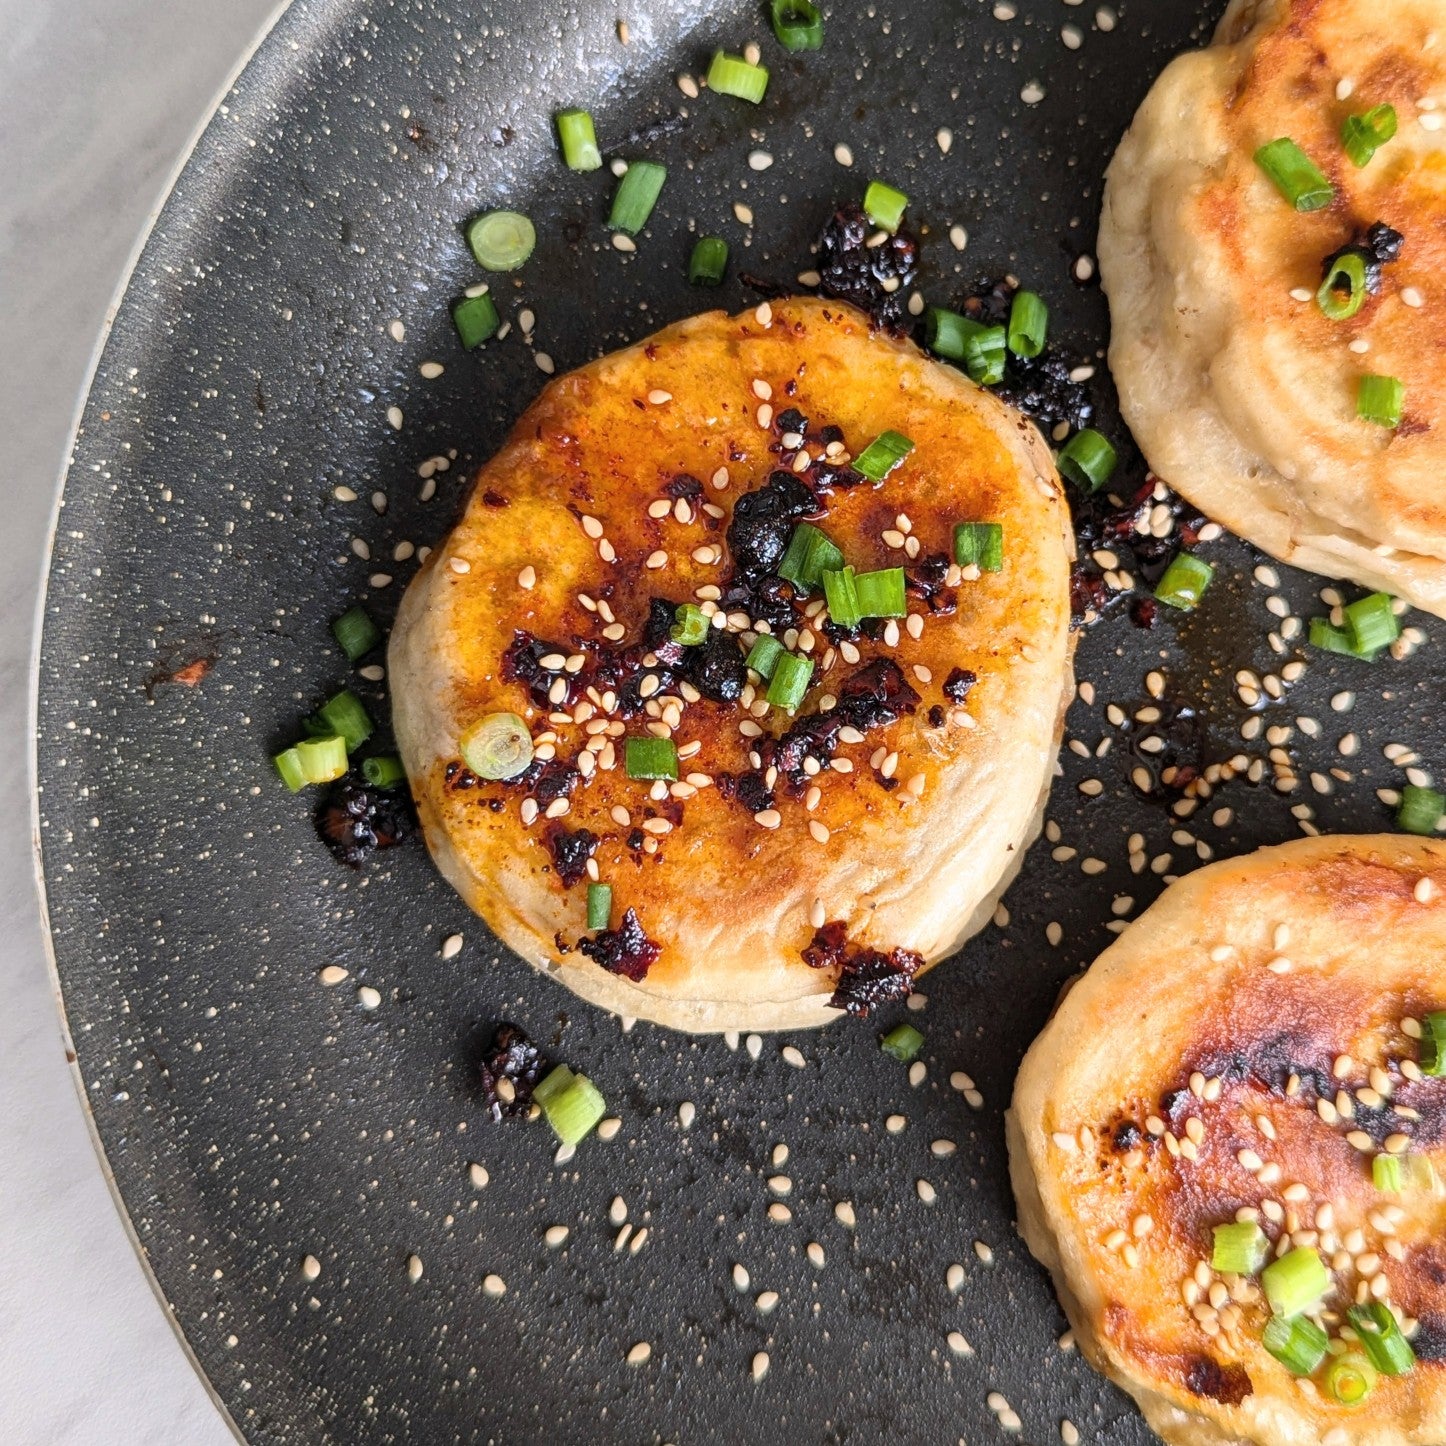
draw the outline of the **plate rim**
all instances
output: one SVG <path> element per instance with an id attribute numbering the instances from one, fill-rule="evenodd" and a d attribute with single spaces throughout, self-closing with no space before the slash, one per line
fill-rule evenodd
<path id="1" fill-rule="evenodd" d="M 54 548 L 81 427 L 94 385 L 116 322 L 131 291 L 138 266 L 159 221 L 190 166 L 200 143 L 217 120 L 221 106 L 292 6 L 294 0 L 278 0 L 229 67 L 160 184 L 120 272 L 90 353 L 66 433 L 65 448 L 52 484 L 52 503 L 41 551 L 41 577 L 30 625 L 26 713 L 28 736 L 26 749 L 29 844 L 44 961 L 69 1075 L 99 1171 L 131 1251 L 188 1366 L 201 1385 L 223 1425 L 242 1446 L 247 1439 L 196 1354 L 142 1244 L 120 1189 L 90 1104 L 69 1019 L 50 918 L 40 816 L 39 755 L 42 646 L 53 572 Z"/>

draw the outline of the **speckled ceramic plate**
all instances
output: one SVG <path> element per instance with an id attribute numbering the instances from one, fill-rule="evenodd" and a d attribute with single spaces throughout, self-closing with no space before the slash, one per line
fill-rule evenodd
<path id="1" fill-rule="evenodd" d="M 1116 615 L 1084 637 L 1079 670 L 1095 691 L 1075 706 L 1050 828 L 1007 901 L 1009 917 L 928 978 L 922 1081 L 877 1049 L 875 1023 L 730 1046 L 603 1018 L 503 953 L 411 845 L 352 875 L 315 840 L 306 804 L 278 787 L 268 756 L 319 692 L 346 680 L 327 622 L 351 598 L 388 617 L 415 564 L 402 545 L 435 543 L 458 511 L 468 476 L 542 384 L 539 352 L 565 370 L 699 307 L 683 276 L 693 223 L 731 239 L 738 271 L 792 278 L 830 207 L 876 174 L 907 188 L 927 232 L 922 291 L 944 301 L 980 276 L 1015 271 L 1052 300 L 1055 333 L 1085 351 L 1103 344 L 1105 304 L 1071 274 L 1092 247 L 1102 167 L 1164 59 L 1208 33 L 1217 4 L 1144 0 L 1096 10 L 1048 0 L 888 0 L 833 8 L 822 53 L 786 57 L 751 0 L 631 0 L 613 5 L 296 0 L 224 101 L 157 224 L 111 332 L 75 445 L 46 601 L 38 724 L 40 833 L 56 957 L 83 1090 L 140 1245 L 191 1349 L 244 1436 L 255 1442 L 989 1441 L 1001 1430 L 989 1393 L 1001 1392 L 1037 1444 L 1071 1418 L 1088 1441 L 1146 1442 L 1132 1407 L 1057 1343 L 1064 1325 L 1046 1281 L 1015 1237 L 1001 1122 L 1015 1068 L 1061 985 L 1177 872 L 1309 828 L 1376 829 L 1389 819 L 1374 792 L 1401 779 L 1383 744 L 1440 747 L 1441 668 L 1427 656 L 1369 667 L 1304 655 L 1281 619 L 1321 611 L 1315 579 L 1254 573 L 1259 558 L 1227 539 L 1206 548 L 1221 573 L 1200 613 L 1144 632 Z M 507 1017 L 599 1082 L 622 1128 L 558 1166 L 544 1126 L 487 1126 L 473 1086 L 477 1047 Z M 1151 669 L 1169 701 L 1199 710 L 1208 757 L 1261 759 L 1262 783 L 1237 779 L 1185 823 L 1133 787 Z M 564 103 L 591 106 L 607 152 L 665 160 L 674 179 L 632 257 L 606 244 L 607 173 L 572 176 L 557 163 L 548 116 Z M 446 303 L 477 277 L 457 222 L 500 203 L 538 219 L 537 256 L 496 291 L 514 332 L 471 357 L 456 348 Z M 775 71 L 764 106 L 685 94 L 677 79 L 754 39 Z M 1234 681 L 1248 667 L 1274 688 L 1248 712 Z M 524 306 L 537 314 L 531 347 L 514 322 Z M 736 309 L 750 298 L 736 278 L 718 300 Z M 383 714 L 383 684 L 351 679 Z M 1280 764 L 1300 778 L 1291 794 L 1271 786 Z M 1101 375 L 1104 426 L 1119 426 Z"/>

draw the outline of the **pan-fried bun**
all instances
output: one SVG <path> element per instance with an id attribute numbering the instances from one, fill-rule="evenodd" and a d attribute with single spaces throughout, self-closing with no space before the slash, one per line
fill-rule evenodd
<path id="1" fill-rule="evenodd" d="M 1446 616 L 1446 133 L 1446 14 L 1438 0 L 1394 0 L 1387 10 L 1363 0 L 1234 0 L 1211 48 L 1175 59 L 1148 94 L 1109 167 L 1099 238 L 1100 269 L 1113 317 L 1110 360 L 1126 419 L 1154 471 L 1208 514 L 1284 561 L 1401 595 L 1424 609 Z M 1350 320 L 1329 320 L 1315 302 L 1324 260 L 1378 222 L 1403 234 L 1399 260 L 1382 265 L 1379 289 Z M 1296 213 L 1252 158 L 1257 148 L 1282 136 L 1296 141 L 1335 186 L 1334 203 L 1310 214 Z M 1340 141 L 1343 121 L 1384 103 L 1395 106 L 1400 129 L 1364 169 L 1350 161 Z M 1356 417 L 1357 390 L 1363 373 L 1396 377 L 1404 383 L 1404 415 L 1394 431 Z"/>
<path id="2" fill-rule="evenodd" d="M 395 726 L 428 843 L 443 872 L 507 945 L 582 996 L 613 1010 L 693 1031 L 813 1026 L 907 992 L 912 978 L 984 923 L 1036 831 L 1071 687 L 1068 514 L 1047 447 L 1027 421 L 911 344 L 871 333 L 866 317 L 846 306 L 799 299 L 736 316 L 704 314 L 551 383 L 479 475 L 463 518 L 409 588 L 389 647 Z M 857 574 L 905 568 L 908 613 L 843 631 L 822 617 L 823 591 L 796 599 L 777 578 L 778 552 L 803 517 L 819 527 Z M 485 782 L 462 765 L 458 740 L 480 717 L 516 713 L 533 739 L 535 762 L 518 780 Z M 796 716 L 766 701 L 770 682 L 743 667 L 761 627 L 812 677 Z M 1003 527 L 1001 571 L 951 563 L 955 525 L 991 521 Z M 913 450 L 877 485 L 848 465 L 890 429 L 913 441 Z M 677 781 L 628 777 L 628 744 L 669 740 L 677 748 Z M 708 643 L 684 646 L 668 636 L 683 603 L 703 612 Z M 590 877 L 613 888 L 610 930 L 586 925 Z"/>
<path id="3" fill-rule="evenodd" d="M 1429 1187 L 1388 1194 L 1375 1183 L 1376 1156 L 1446 1165 L 1446 1079 L 1422 1076 L 1421 1020 L 1446 1004 L 1446 842 L 1402 836 L 1312 837 L 1199 869 L 1174 885 L 1075 983 L 1023 1061 L 1007 1125 L 1011 1170 L 1024 1238 L 1050 1270 L 1079 1342 L 1093 1364 L 1134 1396 L 1155 1432 L 1180 1446 L 1421 1446 L 1446 1440 L 1446 1264 L 1440 1233 L 1446 1202 Z M 1341 1352 L 1349 1348 L 1347 1309 L 1363 1302 L 1385 1302 L 1414 1343 L 1417 1364 L 1403 1376 L 1382 1376 L 1365 1405 L 1351 1409 L 1325 1393 L 1326 1362 L 1297 1378 L 1262 1343 L 1269 1312 L 1258 1273 L 1226 1274 L 1211 1268 L 1215 1226 L 1252 1221 L 1264 1232 L 1270 1257 L 1295 1249 L 1318 1251 L 1330 1283 L 1318 1305 L 1301 1305 Z"/>

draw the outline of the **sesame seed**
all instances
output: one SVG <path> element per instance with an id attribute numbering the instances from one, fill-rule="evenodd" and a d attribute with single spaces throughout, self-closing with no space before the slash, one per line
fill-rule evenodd
<path id="1" fill-rule="evenodd" d="M 736 219 L 745 226 L 752 225 L 754 220 L 754 213 L 750 207 L 740 202 L 734 202 L 733 209 Z"/>
<path id="2" fill-rule="evenodd" d="M 650 1359 L 652 1352 L 652 1346 L 646 1341 L 634 1344 L 627 1353 L 626 1361 L 629 1366 L 638 1366 L 644 1364 Z"/>
<path id="3" fill-rule="evenodd" d="M 751 1371 L 752 1379 L 756 1382 L 761 1381 L 768 1371 L 770 1362 L 768 1352 L 760 1351 L 753 1356 L 751 1364 Z"/>
<path id="4" fill-rule="evenodd" d="M 319 1278 L 322 1269 L 321 1264 L 315 1256 L 308 1254 L 303 1259 L 300 1267 L 303 1278 L 309 1281 L 313 1281 Z"/>
<path id="5" fill-rule="evenodd" d="M 1406 286 L 1401 293 L 1401 299 L 1404 304 L 1413 308 L 1421 308 L 1424 304 L 1424 297 L 1420 290 L 1413 286 Z M 1440 128 L 1441 120 L 1437 117 L 1433 128 Z M 1421 122 L 1424 127 L 1426 118 L 1422 117 Z"/>
<path id="6" fill-rule="evenodd" d="M 978 1259 L 984 1264 L 988 1265 L 993 1263 L 994 1255 L 990 1245 L 980 1240 L 975 1240 L 972 1246 Z"/>
<path id="7" fill-rule="evenodd" d="M 783 1048 L 781 1055 L 785 1063 L 793 1067 L 802 1069 L 806 1067 L 806 1060 L 800 1051 L 795 1046 L 789 1045 Z"/>
<path id="8" fill-rule="evenodd" d="M 775 1223 L 789 1223 L 792 1219 L 792 1211 L 786 1206 L 781 1203 L 775 1202 L 768 1207 L 767 1214 L 769 1219 Z"/>
<path id="9" fill-rule="evenodd" d="M 842 166 L 848 167 L 853 165 L 854 157 L 850 147 L 842 142 L 835 145 L 833 153 L 835 161 Z"/>
<path id="10" fill-rule="evenodd" d="M 386 417 L 389 424 L 394 430 L 401 430 L 404 423 L 404 418 L 402 410 L 394 405 L 387 408 Z"/>
<path id="11" fill-rule="evenodd" d="M 636 251 L 636 245 L 632 238 L 621 232 L 615 232 L 611 238 L 613 247 L 621 252 L 632 253 Z"/>
<path id="12" fill-rule="evenodd" d="M 956 224 L 950 227 L 949 235 L 950 241 L 955 249 L 962 252 L 967 247 L 967 229 L 961 225 Z"/>
<path id="13" fill-rule="evenodd" d="M 493 1298 L 499 1298 L 505 1294 L 507 1288 L 503 1279 L 495 1273 L 490 1273 L 484 1277 L 483 1284 L 484 1293 Z"/>

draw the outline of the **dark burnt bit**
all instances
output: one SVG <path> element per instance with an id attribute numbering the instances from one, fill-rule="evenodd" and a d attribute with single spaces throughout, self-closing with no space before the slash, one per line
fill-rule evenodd
<path id="1" fill-rule="evenodd" d="M 791 472 L 774 470 L 765 485 L 745 494 L 736 501 L 726 535 L 735 568 L 735 580 L 748 585 L 774 573 L 783 556 L 795 522 L 819 511 L 817 499 L 807 486 Z"/>
<path id="2" fill-rule="evenodd" d="M 486 1112 L 495 1123 L 506 1117 L 524 1117 L 529 1113 L 534 1088 L 549 1063 L 520 1027 L 504 1022 L 498 1026 L 492 1041 L 479 1062 L 479 1075 Z M 510 1084 L 510 1091 L 505 1086 L 500 1093 L 497 1085 L 504 1079 Z"/>
<path id="3" fill-rule="evenodd" d="M 1113 1147 L 1119 1153 L 1127 1153 L 1137 1148 L 1143 1143 L 1144 1137 L 1143 1133 L 1135 1122 L 1127 1120 L 1117 1126 L 1111 1138 Z"/>
<path id="4" fill-rule="evenodd" d="M 930 707 L 927 717 L 929 726 L 935 729 L 944 727 L 946 722 L 946 714 L 941 705 L 935 704 Z"/>
<path id="5" fill-rule="evenodd" d="M 510 507 L 510 500 L 504 496 L 492 490 L 488 490 L 483 493 L 482 499 L 485 506 L 495 509 Z"/>
<path id="6" fill-rule="evenodd" d="M 1411 1343 L 1418 1360 L 1436 1362 L 1446 1361 L 1446 1315 L 1435 1312 L 1425 1312 L 1418 1319 L 1418 1330 Z"/>
<path id="7" fill-rule="evenodd" d="M 703 495 L 703 486 L 700 480 L 685 472 L 676 476 L 664 486 L 663 491 L 670 499 L 694 499 Z"/>
<path id="8" fill-rule="evenodd" d="M 1367 293 L 1378 294 L 1381 288 L 1384 266 L 1399 260 L 1405 239 L 1402 234 L 1381 221 L 1377 221 L 1363 231 L 1357 231 L 1349 242 L 1323 259 L 1321 273 L 1322 281 L 1329 276 L 1336 263 L 1347 255 L 1356 255 L 1362 262 Z M 1348 294 L 1349 287 L 1340 289 L 1343 296 Z"/>
<path id="9" fill-rule="evenodd" d="M 417 823 L 411 797 L 405 788 L 379 789 L 369 785 L 355 775 L 347 775 L 326 793 L 317 808 L 314 825 L 320 838 L 341 862 L 352 868 L 359 868 L 376 851 L 396 846 L 410 835 Z"/>
<path id="10" fill-rule="evenodd" d="M 739 273 L 739 281 L 745 287 L 768 300 L 776 300 L 792 295 L 795 288 L 788 283 L 761 276 L 756 273 L 748 271 Z"/>
<path id="11" fill-rule="evenodd" d="M 795 435 L 801 437 L 807 436 L 809 421 L 797 408 L 789 407 L 778 413 L 774 419 L 774 428 L 783 436 Z"/>
<path id="12" fill-rule="evenodd" d="M 1047 436 L 1061 421 L 1076 429 L 1090 424 L 1096 412 L 1087 385 L 1070 380 L 1070 373 L 1086 359 L 1055 343 L 1049 343 L 1036 358 L 1023 358 L 1007 353 L 1005 379 L 993 389 L 998 396 L 1040 424 Z M 1014 294 L 1019 288 L 1009 278 L 981 278 L 957 308 L 966 316 L 988 326 L 1007 325 Z"/>
<path id="13" fill-rule="evenodd" d="M 585 877 L 587 862 L 595 851 L 599 841 L 598 837 L 586 828 L 572 831 L 554 825 L 546 834 L 546 841 L 553 858 L 559 880 L 567 887 L 573 887 Z"/>
<path id="14" fill-rule="evenodd" d="M 565 657 L 575 651 L 570 647 L 537 638 L 524 630 L 515 630 L 512 641 L 503 652 L 500 674 L 503 680 L 520 682 L 525 686 L 534 705 L 543 710 L 571 706 L 581 694 L 583 685 L 579 674 L 570 675 L 561 669 L 549 670 L 541 666 L 541 658 L 554 654 Z M 558 679 L 563 679 L 567 692 L 564 698 L 554 701 L 550 697 L 551 688 Z"/>
<path id="15" fill-rule="evenodd" d="M 1121 491 L 1102 491 L 1091 495 L 1072 491 L 1073 520 L 1080 556 L 1071 573 L 1071 610 L 1075 622 L 1094 622 L 1129 600 L 1132 622 L 1143 628 L 1153 627 L 1159 612 L 1146 595 L 1112 591 L 1104 581 L 1103 572 L 1091 555 L 1099 549 L 1115 553 L 1123 569 L 1152 588 L 1182 547 L 1194 547 L 1207 519 L 1151 474 L 1135 487 Z M 1173 525 L 1162 538 L 1146 525 L 1156 506 L 1168 507 Z"/>
<path id="16" fill-rule="evenodd" d="M 957 590 L 949 587 L 947 583 L 951 560 L 944 552 L 926 555 L 905 567 L 905 585 L 907 594 L 923 603 L 934 617 L 951 616 L 957 609 Z"/>
<path id="17" fill-rule="evenodd" d="M 581 772 L 565 759 L 551 759 L 538 766 L 534 762 L 526 772 L 535 774 L 531 780 L 530 791 L 542 813 L 558 799 L 570 797 L 581 782 Z"/>
<path id="18" fill-rule="evenodd" d="M 1233 1363 L 1224 1365 L 1205 1355 L 1189 1356 L 1184 1362 L 1183 1381 L 1187 1390 L 1194 1396 L 1213 1400 L 1226 1405 L 1238 1405 L 1254 1391 L 1248 1373 L 1242 1366 Z"/>
<path id="19" fill-rule="evenodd" d="M 752 815 L 773 808 L 775 801 L 764 780 L 764 776 L 761 772 L 753 771 L 738 776 L 734 786 L 734 795 L 742 806 Z"/>
<path id="20" fill-rule="evenodd" d="M 761 751 L 795 790 L 805 782 L 804 761 L 807 756 L 826 766 L 838 747 L 838 735 L 844 727 L 852 727 L 863 733 L 889 724 L 915 711 L 921 699 L 891 658 L 877 658 L 859 669 L 839 685 L 836 706 L 828 712 L 812 714 L 796 719 L 776 742 L 764 741 Z"/>
<path id="21" fill-rule="evenodd" d="M 604 930 L 591 937 L 579 939 L 578 949 L 607 971 L 635 982 L 641 981 L 661 954 L 662 946 L 647 938 L 634 909 L 629 908 L 625 912 L 616 930 Z"/>
<path id="22" fill-rule="evenodd" d="M 867 1018 L 876 1007 L 906 999 L 912 991 L 914 976 L 923 963 L 922 956 L 909 950 L 895 949 L 886 955 L 878 951 L 864 950 L 846 959 L 829 1005 L 856 1018 Z"/>
<path id="23" fill-rule="evenodd" d="M 817 245 L 817 269 L 820 277 L 819 294 L 850 303 L 867 312 L 875 326 L 897 335 L 904 335 L 913 323 L 906 310 L 908 292 L 918 274 L 920 241 L 904 227 L 872 248 L 867 243 L 875 232 L 858 203 L 848 203 L 837 208 L 823 229 Z"/>
<path id="24" fill-rule="evenodd" d="M 801 952 L 804 961 L 813 968 L 838 971 L 838 979 L 829 1005 L 857 1018 L 866 1018 L 875 1007 L 905 998 L 912 992 L 912 980 L 923 962 L 922 957 L 910 950 L 895 949 L 886 954 L 874 949 L 853 947 L 848 943 L 845 923 L 835 920 L 826 923 L 816 931 L 811 941 Z"/>
<path id="25" fill-rule="evenodd" d="M 747 682 L 747 666 L 735 636 L 723 630 L 711 628 L 703 643 L 688 649 L 685 668 L 687 677 L 704 697 L 720 703 L 736 703 Z"/>
<path id="26" fill-rule="evenodd" d="M 1135 765 L 1144 767 L 1155 784 L 1149 792 L 1135 791 L 1141 796 L 1160 801 L 1162 790 L 1179 794 L 1200 778 L 1211 760 L 1208 731 L 1202 711 L 1189 701 L 1177 698 L 1153 700 L 1149 704 L 1159 712 L 1159 721 L 1147 724 L 1137 723 L 1131 715 L 1121 727 Z M 1143 748 L 1145 739 L 1163 740 L 1164 747 L 1156 752 Z M 1131 767 L 1132 780 L 1136 770 Z"/>
<path id="27" fill-rule="evenodd" d="M 957 667 L 951 670 L 942 687 L 943 694 L 952 702 L 959 705 L 966 703 L 972 689 L 978 681 L 977 676 L 972 670 Z"/>
<path id="28" fill-rule="evenodd" d="M 766 621 L 775 633 L 781 633 L 796 623 L 795 603 L 796 595 L 792 585 L 783 579 L 774 576 L 763 578 L 750 585 L 734 583 L 726 587 L 719 605 L 723 612 L 744 611 L 755 621 Z"/>

